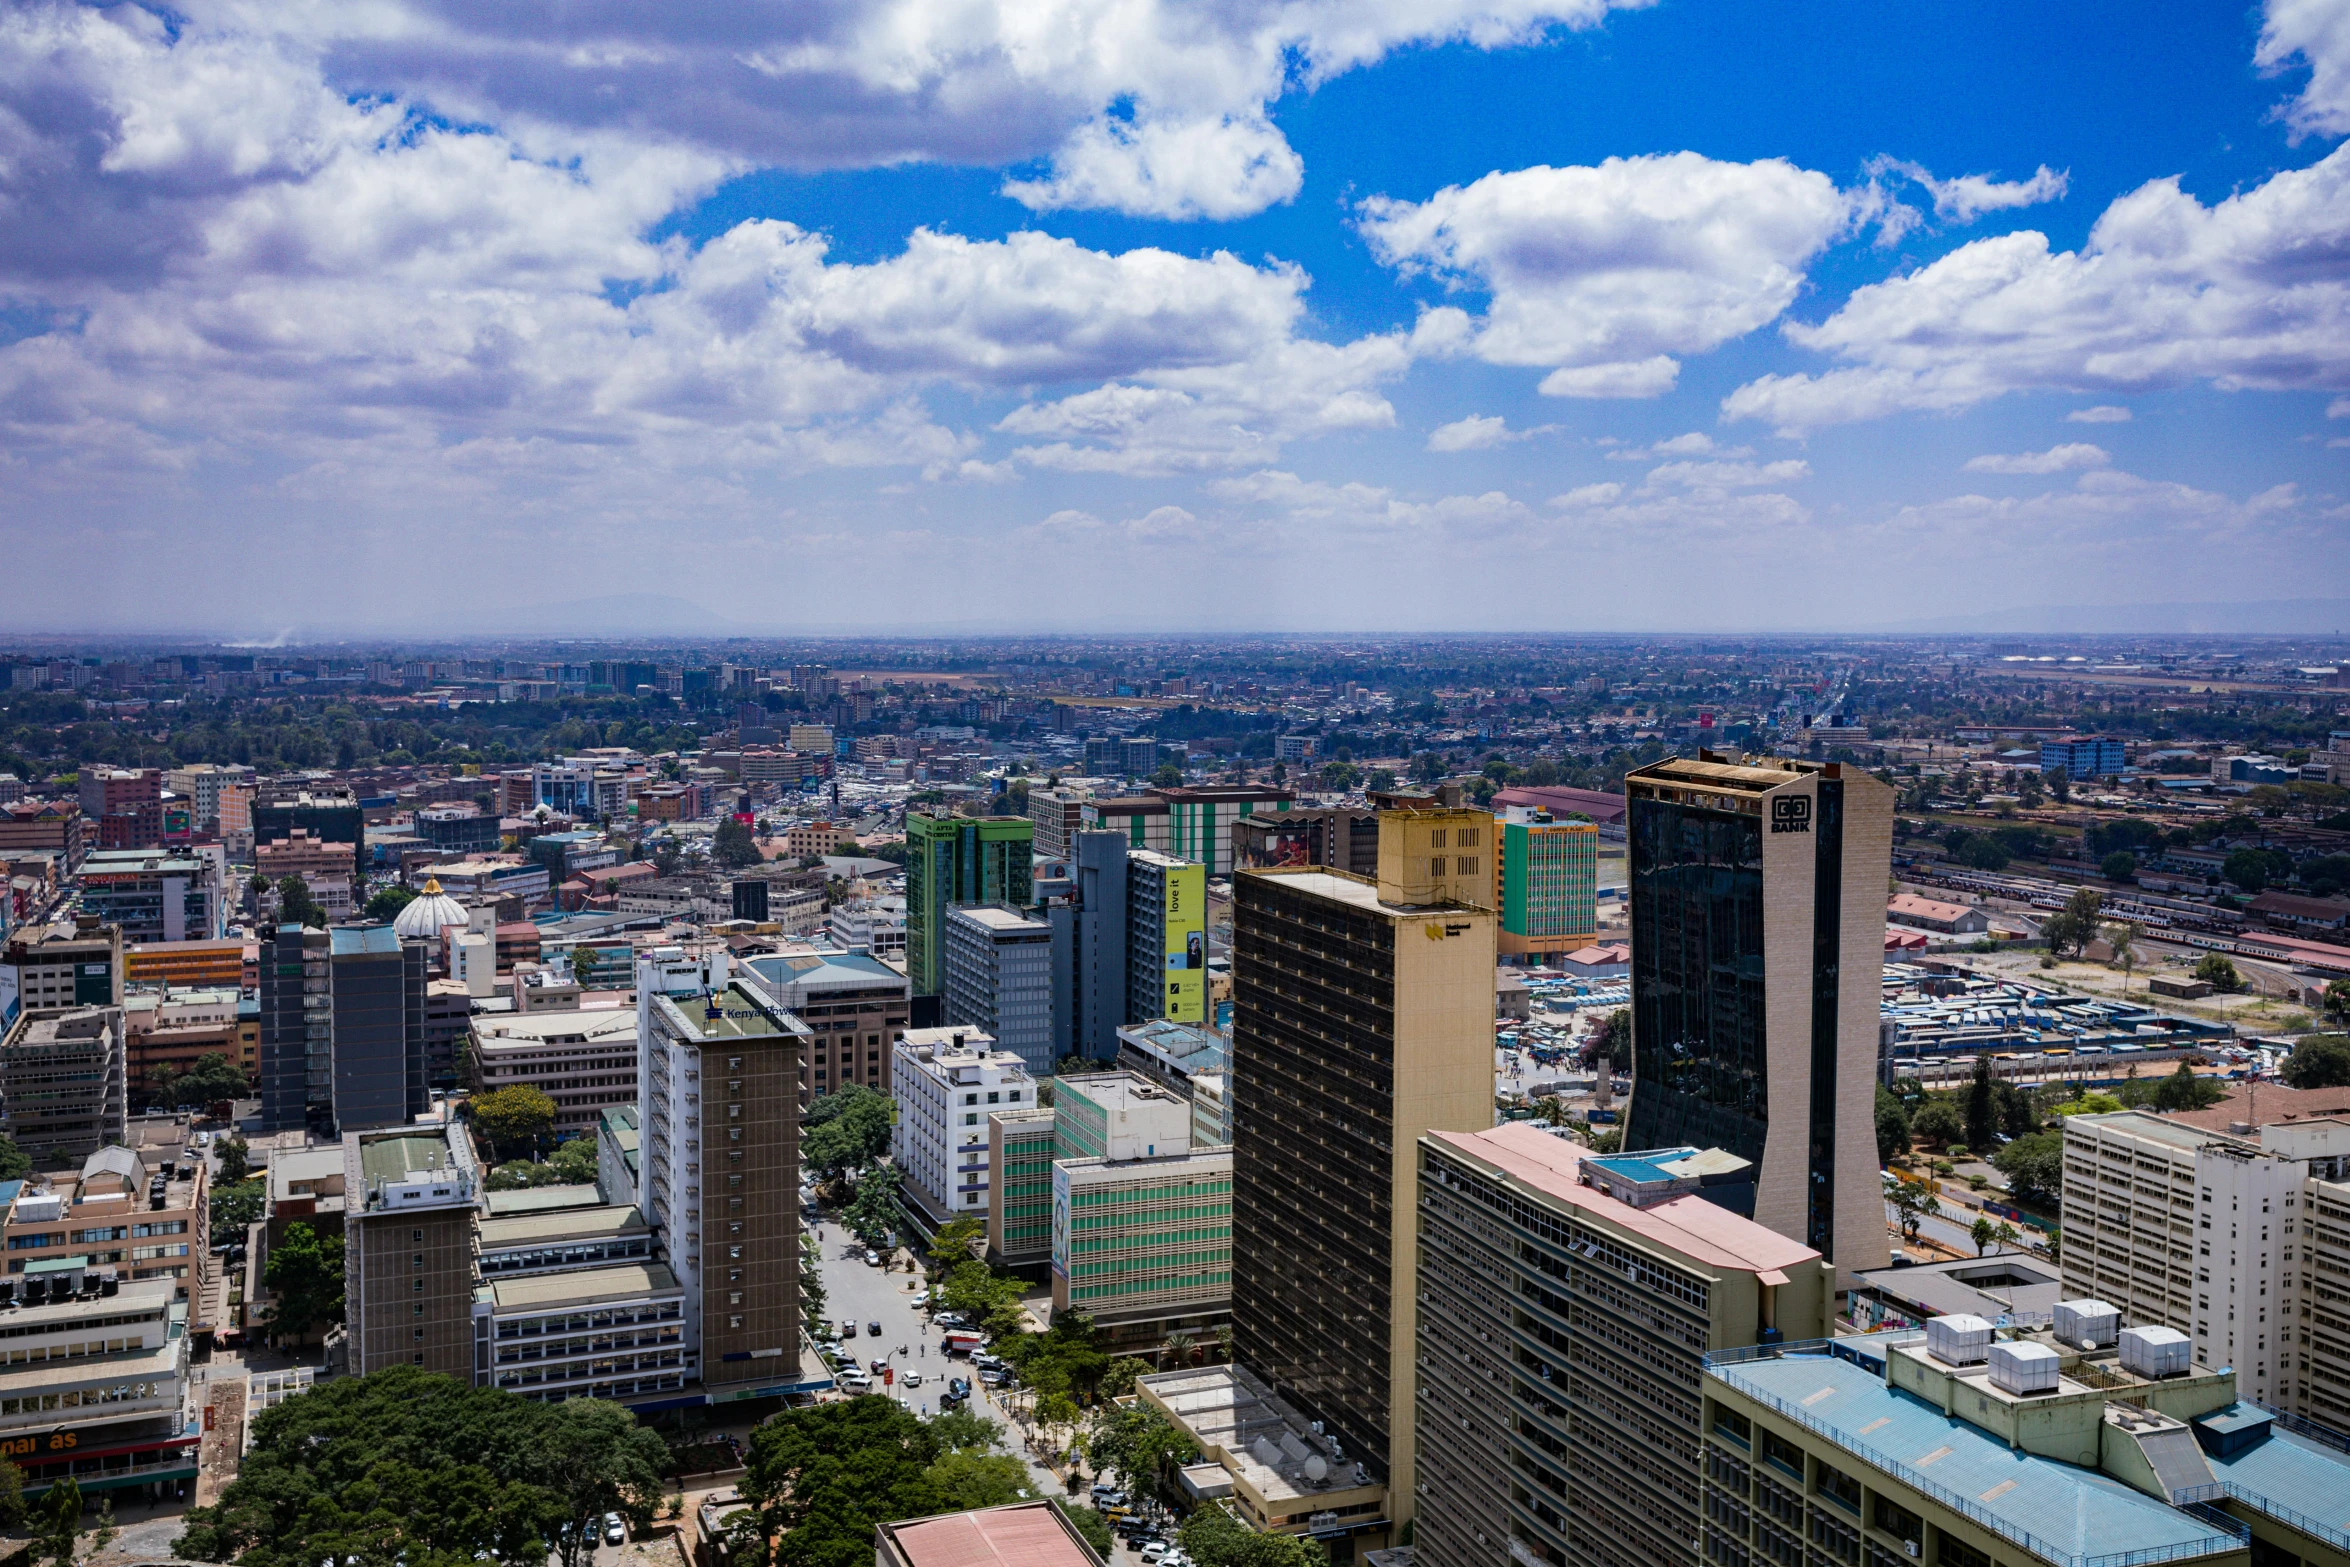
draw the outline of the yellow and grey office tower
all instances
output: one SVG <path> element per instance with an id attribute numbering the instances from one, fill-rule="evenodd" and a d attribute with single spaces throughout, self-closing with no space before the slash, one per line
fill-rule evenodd
<path id="1" fill-rule="evenodd" d="M 1698 760 L 1670 759 L 1627 775 L 1634 1077 L 1625 1133 L 1626 1148 L 1720 1147 L 1755 1163 L 1752 1219 L 1831 1258 L 1845 1288 L 1855 1272 L 1887 1265 L 1888 1245 L 1872 1122 L 1894 791 L 1856 767 L 1751 757 L 1736 762 L 1702 751 Z"/>

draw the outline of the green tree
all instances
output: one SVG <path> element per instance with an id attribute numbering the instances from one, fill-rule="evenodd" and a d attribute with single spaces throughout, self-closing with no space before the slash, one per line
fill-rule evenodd
<path id="1" fill-rule="evenodd" d="M 1954 857 L 1964 866 L 1987 872 L 1998 872 L 2006 867 L 2011 857 L 2003 843 L 1995 836 L 1985 834 L 1968 836 L 1954 851 Z"/>
<path id="2" fill-rule="evenodd" d="M 753 1430 L 742 1492 L 757 1510 L 759 1538 L 778 1540 L 773 1559 L 787 1567 L 871 1567 L 877 1525 L 947 1510 L 928 1472 L 946 1450 L 936 1432 L 894 1399 L 869 1396 L 783 1411 Z"/>
<path id="3" fill-rule="evenodd" d="M 895 1108 L 890 1098 L 863 1084 L 851 1084 L 815 1099 L 802 1123 L 800 1153 L 801 1165 L 829 1183 L 871 1164 L 888 1151 Z"/>
<path id="4" fill-rule="evenodd" d="M 1875 1091 L 1875 1131 L 1880 1164 L 1900 1154 L 1907 1153 L 1911 1148 L 1910 1126 L 1908 1112 L 1900 1099 L 1880 1084 Z"/>
<path id="5" fill-rule="evenodd" d="M 631 1473 L 660 1458 L 624 1412 L 606 1403 L 600 1415 L 579 1402 L 542 1404 L 410 1367 L 397 1367 L 364 1376 L 329 1380 L 256 1416 L 238 1475 L 213 1506 L 191 1510 L 174 1552 L 183 1557 L 255 1567 L 316 1567 L 322 1560 L 466 1564 L 482 1553 L 507 1561 L 545 1561 L 564 1527 L 584 1511 L 562 1487 L 574 1477 Z M 629 1450 L 604 1458 L 579 1452 L 597 1432 Z"/>
<path id="6" fill-rule="evenodd" d="M 1257 1532 L 1240 1521 L 1223 1502 L 1211 1502 L 1194 1510 L 1178 1530 L 1178 1543 L 1200 1567 L 1327 1567 L 1329 1557 L 1322 1544 L 1306 1536 Z"/>
<path id="7" fill-rule="evenodd" d="M 1170 761 L 1161 763 L 1152 774 L 1150 780 L 1153 786 L 1164 788 L 1177 788 L 1183 784 L 1183 772 L 1180 766 Z"/>
<path id="8" fill-rule="evenodd" d="M 933 1236 L 928 1249 L 929 1258 L 935 1268 L 944 1272 L 974 1259 L 974 1244 L 985 1242 L 986 1222 L 972 1214 L 948 1220 Z"/>
<path id="9" fill-rule="evenodd" d="M 2043 934 L 2053 954 L 2062 958 L 2068 951 L 2077 955 L 2097 934 L 2103 897 L 2096 890 L 2084 887 L 2075 890 L 2062 910 L 2048 918 L 2043 925 Z"/>
<path id="10" fill-rule="evenodd" d="M 2071 779 L 2066 768 L 2060 766 L 2049 770 L 2043 776 L 2049 794 L 2060 804 L 2069 802 Z"/>
<path id="11" fill-rule="evenodd" d="M 2325 1016 L 2336 1022 L 2350 1022 L 2350 978 L 2330 980 L 2322 996 L 2319 1005 Z"/>
<path id="12" fill-rule="evenodd" d="M 2246 894 L 2257 894 L 2266 888 L 2271 879 L 2271 863 L 2267 854 L 2258 849 L 2242 848 L 2230 853 L 2222 863 L 2222 876 Z"/>
<path id="13" fill-rule="evenodd" d="M 1602 1019 L 1590 1051 L 1592 1057 L 1606 1056 L 1613 1065 L 1620 1067 L 1630 1061 L 1632 1049 L 1632 1016 L 1628 1007 L 1610 1010 Z"/>
<path id="14" fill-rule="evenodd" d="M 324 911 L 315 901 L 302 877 L 289 874 L 277 883 L 279 898 L 279 917 L 282 922 L 323 929 L 328 922 Z"/>
<path id="15" fill-rule="evenodd" d="M 1995 1144 L 1998 1121 L 1998 1108 L 1988 1055 L 1978 1052 L 1964 1102 L 1964 1133 L 1966 1146 L 1981 1153 L 1986 1152 Z"/>
<path id="16" fill-rule="evenodd" d="M 2209 953 L 2199 960 L 2193 971 L 2194 977 L 2212 985 L 2216 992 L 2233 993 L 2243 990 L 2244 985 L 2240 975 L 2232 961 L 2223 954 Z"/>
<path id="17" fill-rule="evenodd" d="M 896 1199 L 902 1180 L 901 1172 L 895 1166 L 881 1166 L 869 1170 L 858 1178 L 854 1196 L 841 1217 L 854 1233 L 872 1243 L 877 1243 L 898 1228 L 900 1213 Z"/>
<path id="18" fill-rule="evenodd" d="M 508 1158 L 534 1150 L 541 1139 L 552 1133 L 557 1109 L 551 1097 L 535 1087 L 518 1084 L 474 1096 L 467 1101 L 467 1110 L 474 1125 L 490 1143 L 496 1156 Z"/>
<path id="19" fill-rule="evenodd" d="M 1131 1405 L 1110 1404 L 1101 1409 L 1086 1442 L 1087 1456 L 1097 1472 L 1113 1473 L 1122 1486 L 1133 1492 L 1171 1497 L 1175 1471 L 1199 1459 L 1196 1444 L 1155 1408 L 1138 1403 Z"/>
<path id="20" fill-rule="evenodd" d="M 209 1206 L 209 1229 L 216 1242 L 241 1240 L 251 1225 L 263 1216 L 267 1198 L 266 1180 L 255 1178 L 215 1185 L 211 1190 Z"/>
<path id="21" fill-rule="evenodd" d="M 363 911 L 370 922 L 387 922 L 393 919 L 418 895 L 404 886 L 392 885 L 375 892 L 368 900 Z"/>
<path id="22" fill-rule="evenodd" d="M 658 1434 L 637 1425 L 627 1408 L 607 1400 L 580 1397 L 552 1405 L 535 1438 L 525 1473 L 532 1483 L 559 1499 L 566 1519 L 600 1519 L 606 1512 L 623 1511 L 640 1527 L 648 1524 L 661 1494 L 668 1449 Z M 565 1530 L 558 1548 L 565 1567 L 578 1567 L 592 1556 L 596 1541 L 577 1530 Z"/>
<path id="23" fill-rule="evenodd" d="M 266 1321 L 272 1340 L 282 1335 L 299 1340 L 317 1326 L 341 1321 L 344 1313 L 344 1240 L 340 1234 L 321 1237 L 309 1224 L 298 1221 L 288 1225 L 284 1238 L 271 1248 L 264 1270 L 263 1283 L 274 1298 Z"/>
<path id="24" fill-rule="evenodd" d="M 208 1052 L 201 1056 L 194 1066 L 176 1078 L 168 1094 L 157 1096 L 174 1107 L 202 1106 L 244 1098 L 250 1090 L 245 1074 L 221 1052 Z"/>
<path id="25" fill-rule="evenodd" d="M 1011 1456 L 963 1450 L 945 1452 L 924 1471 L 924 1478 L 935 1490 L 942 1510 L 965 1511 L 996 1506 L 1034 1496 L 1025 1465 Z"/>
<path id="26" fill-rule="evenodd" d="M 762 857 L 754 839 L 750 825 L 730 815 L 723 819 L 713 835 L 712 846 L 713 858 L 720 867 L 728 869 L 742 868 L 762 863 Z"/>
<path id="27" fill-rule="evenodd" d="M 51 1485 L 31 1509 L 32 1531 L 31 1551 L 34 1560 L 53 1563 L 55 1567 L 73 1567 L 84 1499 L 77 1481 L 69 1477 Z"/>
<path id="28" fill-rule="evenodd" d="M 2055 1113 L 2061 1116 L 2088 1115 L 2114 1113 L 2131 1106 L 2129 1090 L 2126 1086 L 2122 1096 L 2092 1090 L 2080 1092 L 2076 1096 L 2053 1107 Z M 2143 1092 L 2139 1097 L 2139 1102 L 2151 1102 L 2154 1085 L 2143 1085 Z"/>
<path id="29" fill-rule="evenodd" d="M 1967 1135 L 1966 1117 L 1960 1107 L 1947 1096 L 1934 1096 L 1926 1100 L 1910 1117 L 1910 1133 L 1916 1140 L 1941 1148 L 1963 1142 Z"/>
<path id="30" fill-rule="evenodd" d="M 1994 1155 L 1991 1162 L 2007 1177 L 2009 1189 L 2018 1202 L 2038 1208 L 2055 1209 L 2061 1198 L 2063 1139 L 2058 1133 L 2036 1132 L 2012 1140 Z"/>
<path id="31" fill-rule="evenodd" d="M 12 1140 L 0 1136 L 0 1180 L 16 1180 L 30 1173 L 33 1161 Z"/>
<path id="32" fill-rule="evenodd" d="M 1970 1238 L 1977 1248 L 1979 1257 L 1989 1250 L 1995 1241 L 1995 1228 L 1990 1218 L 1986 1216 L 1978 1216 L 1970 1227 L 1969 1234 Z"/>
<path id="33" fill-rule="evenodd" d="M 2104 856 L 2100 862 L 2100 874 L 2109 881 L 2130 882 L 2134 880 L 2138 867 L 2137 856 L 2127 851 L 2115 851 Z"/>
<path id="34" fill-rule="evenodd" d="M 2350 1042 L 2338 1036 L 2305 1036 L 2295 1046 L 2281 1067 L 2280 1075 L 2289 1086 L 2299 1089 L 2350 1086 Z"/>
<path id="35" fill-rule="evenodd" d="M 2160 1111 L 2171 1112 L 2204 1108 L 2223 1100 L 2228 1093 L 2224 1083 L 2197 1075 L 2187 1061 L 2180 1061 L 2175 1070 L 2157 1085 L 2153 1103 Z"/>
<path id="36" fill-rule="evenodd" d="M 15 1529 L 22 1524 L 27 1514 L 27 1506 L 23 1493 L 24 1473 L 12 1463 L 0 1459 L 0 1529 Z"/>
<path id="37" fill-rule="evenodd" d="M 1087 1541 L 1097 1556 L 1106 1562 L 1113 1558 L 1115 1543 L 1110 1525 L 1100 1512 L 1092 1507 L 1056 1499 L 1053 1504 Z"/>
<path id="38" fill-rule="evenodd" d="M 225 1137 L 218 1143 L 217 1154 L 219 1179 L 224 1182 L 243 1181 L 249 1170 L 249 1145 L 242 1137 Z"/>

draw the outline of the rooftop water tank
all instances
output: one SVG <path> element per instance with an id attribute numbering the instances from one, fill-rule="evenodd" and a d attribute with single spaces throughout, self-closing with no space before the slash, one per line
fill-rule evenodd
<path id="1" fill-rule="evenodd" d="M 2116 1342 L 2120 1331 L 2119 1309 L 2099 1299 L 2059 1301 L 2054 1308 L 2054 1333 L 2059 1340 L 2078 1349 L 2089 1350 L 2110 1346 Z"/>
<path id="2" fill-rule="evenodd" d="M 1989 1351 L 1989 1379 L 1994 1387 L 2006 1393 L 2024 1395 L 2053 1392 L 2058 1388 L 2060 1356 L 2045 1345 L 2026 1340 L 1993 1344 Z"/>
<path id="3" fill-rule="evenodd" d="M 2120 1363 L 2124 1369 L 2138 1376 L 2157 1379 L 2187 1372 L 2191 1364 L 2191 1340 L 2176 1329 L 2160 1326 L 2136 1326 L 2122 1329 L 2119 1335 Z"/>
<path id="4" fill-rule="evenodd" d="M 1994 1334 L 1993 1324 L 1978 1316 L 1960 1313 L 1931 1318 L 1925 1326 L 1928 1354 L 1944 1364 L 1954 1366 L 1979 1364 L 1986 1359 Z"/>

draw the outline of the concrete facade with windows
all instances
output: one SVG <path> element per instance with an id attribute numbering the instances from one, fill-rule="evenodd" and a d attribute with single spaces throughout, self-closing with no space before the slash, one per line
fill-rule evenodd
<path id="1" fill-rule="evenodd" d="M 122 930 L 125 942 L 208 941 L 221 936 L 224 907 L 217 852 L 167 854 L 151 850 L 96 850 L 83 861 L 79 870 L 81 909 Z"/>
<path id="2" fill-rule="evenodd" d="M 1403 826 L 1393 812 L 1383 814 L 1379 882 L 1325 869 L 1253 869 L 1234 876 L 1232 1064 L 1234 1169 L 1233 1286 L 1234 1354 L 1282 1400 L 1322 1422 L 1386 1489 L 1397 1527 L 1413 1510 L 1417 1284 L 1417 1140 L 1429 1131 L 1478 1131 L 1492 1124 L 1494 916 L 1480 901 L 1411 901 L 1434 890 L 1423 875 L 1390 881 L 1389 866 L 1415 857 L 1388 842 Z M 1489 863 L 1471 889 L 1476 900 L 1490 899 Z"/>
<path id="3" fill-rule="evenodd" d="M 1116 1159 L 1092 1157 L 1061 1158 L 1052 1163 L 1052 1286 L 1055 1311 L 1080 1310 L 1105 1327 L 1182 1325 L 1195 1331 L 1222 1319 L 1229 1310 L 1232 1257 L 1232 1149 L 1228 1147 Z"/>
<path id="4" fill-rule="evenodd" d="M 168 1281 L 178 1299 L 201 1302 L 210 1279 L 209 1178 L 207 1162 L 194 1158 L 185 1175 L 168 1157 L 152 1165 L 140 1150 L 118 1145 L 89 1154 L 76 1173 L 35 1174 L 20 1184 L 0 1225 L 8 1278 L 20 1283 L 33 1265 L 72 1255 L 126 1282 Z"/>
<path id="5" fill-rule="evenodd" d="M 803 1110 L 813 1099 L 854 1084 L 891 1094 L 895 1043 L 910 1022 L 910 984 L 905 974 L 869 953 L 788 953 L 750 959 L 743 966 L 781 1004 L 807 1025 L 810 1035 L 801 1096 Z"/>
<path id="6" fill-rule="evenodd" d="M 1646 1567 L 1697 1561 L 1701 1358 L 1709 1351 L 1779 1336 L 1810 1338 L 1825 1333 L 1833 1317 L 1834 1271 L 1816 1252 L 1666 1181 L 1631 1199 L 1595 1183 L 1597 1160 L 1575 1143 L 1524 1122 L 1472 1134 L 1434 1133 L 1420 1139 L 1417 1420 L 1420 1436 L 1417 1544 L 1435 1561 Z"/>
<path id="7" fill-rule="evenodd" d="M 799 1384 L 799 1084 L 810 1037 L 807 1027 L 753 983 L 738 979 L 697 992 L 659 993 L 660 963 L 650 957 L 638 966 L 643 1114 L 639 1208 L 663 1236 L 665 1262 L 683 1288 L 685 1342 L 698 1348 L 704 1385 L 712 1402 L 757 1396 Z"/>
<path id="8" fill-rule="evenodd" d="M 1052 926 L 1006 906 L 958 907 L 945 917 L 944 1021 L 985 1032 L 994 1040 L 996 1049 L 1019 1057 L 1034 1077 L 1050 1076 L 1054 1063 Z"/>
<path id="9" fill-rule="evenodd" d="M 1017 1110 L 1037 1106 L 1036 1082 L 1019 1056 L 996 1049 L 992 1037 L 968 1027 L 909 1030 L 896 1044 L 897 1059 L 893 1071 L 899 1115 L 892 1133 L 892 1159 L 902 1175 L 901 1203 L 917 1228 L 927 1235 L 952 1218 L 988 1216 L 990 1201 L 990 1114 L 998 1109 Z"/>
<path id="10" fill-rule="evenodd" d="M 405 1364 L 472 1382 L 476 1372 L 473 1309 L 477 1287 L 476 1230 L 482 1180 L 468 1133 L 460 1126 L 348 1132 L 343 1139 L 345 1305 L 350 1369 L 356 1375 Z"/>
<path id="11" fill-rule="evenodd" d="M 77 1163 L 99 1149 L 124 1142 L 127 1136 L 127 1041 L 123 1010 L 118 1005 L 24 1011 L 0 1039 L 0 1131 L 41 1168 Z"/>
<path id="12" fill-rule="evenodd" d="M 679 1395 L 697 1377 L 698 1359 L 685 1328 L 685 1288 L 671 1269 L 657 1261 L 619 1263 L 587 1269 L 498 1277 L 483 1283 L 474 1315 L 482 1366 L 479 1381 L 538 1401 L 593 1396 L 640 1405 Z"/>
<path id="13" fill-rule="evenodd" d="M 188 1318 L 167 1280 L 120 1282 L 112 1269 L 83 1263 L 45 1271 L 37 1299 L 18 1284 L 12 1291 L 16 1304 L 0 1316 L 0 1448 L 23 1473 L 23 1490 L 29 1500 L 70 1476 L 84 1494 L 155 1486 L 160 1494 L 196 1478 L 202 1423 L 190 1404 Z"/>
<path id="14" fill-rule="evenodd" d="M 634 1105 L 638 1098 L 638 1044 L 634 1009 L 616 1009 L 484 1015 L 472 1021 L 471 1042 L 474 1090 L 484 1093 L 507 1087 L 528 1086 L 546 1093 L 556 1104 L 555 1132 L 562 1138 L 594 1131 L 607 1110 Z"/>
<path id="15" fill-rule="evenodd" d="M 1523 961 L 1578 950 L 1595 940 L 1598 826 L 1590 821 L 1555 819 L 1550 809 L 1536 806 L 1506 806 L 1495 816 L 1495 906 L 1500 917 L 1496 948 L 1502 956 Z"/>

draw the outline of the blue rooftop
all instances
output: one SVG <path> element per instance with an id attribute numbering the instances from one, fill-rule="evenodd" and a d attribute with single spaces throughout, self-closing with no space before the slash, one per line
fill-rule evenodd
<path id="1" fill-rule="evenodd" d="M 1837 1355 L 1800 1353 L 1713 1366 L 1708 1374 L 1798 1424 L 1828 1438 L 1857 1460 L 1880 1469 L 2018 1545 L 2054 1560 L 2080 1564 L 2124 1560 L 2138 1552 L 2160 1552 L 2166 1561 L 2242 1551 L 2241 1538 L 2093 1470 L 2014 1450 L 2004 1441 L 1885 1383 L 1880 1375 Z"/>
<path id="2" fill-rule="evenodd" d="M 2239 1423 L 2264 1420 L 2267 1412 L 2240 1403 L 2196 1423 L 2222 1433 L 2221 1442 L 2205 1441 L 2206 1455 L 2216 1480 L 2239 1502 L 2310 1533 L 2340 1551 L 2350 1551 L 2350 1451 L 2285 1429 L 2282 1417 L 2269 1424 L 2267 1435 L 2223 1457 L 2226 1433 Z"/>
<path id="3" fill-rule="evenodd" d="M 791 984 L 812 980 L 903 981 L 905 976 L 866 953 L 841 952 L 777 955 L 748 959 L 744 964 L 774 984 Z"/>

